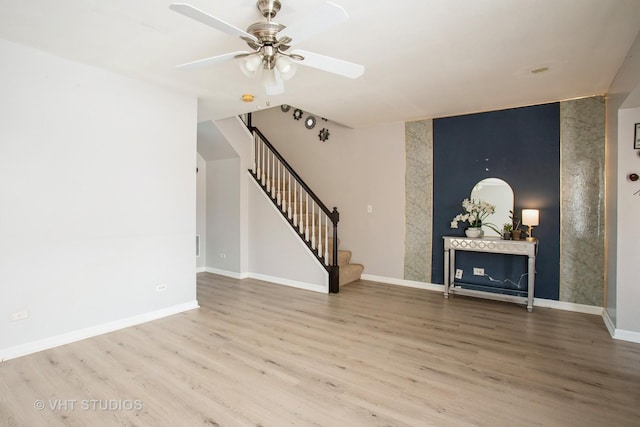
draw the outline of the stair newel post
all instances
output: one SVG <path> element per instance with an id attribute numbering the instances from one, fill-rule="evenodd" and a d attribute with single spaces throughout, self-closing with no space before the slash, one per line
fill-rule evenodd
<path id="1" fill-rule="evenodd" d="M 338 232 L 339 213 L 337 207 L 333 207 L 333 210 L 331 214 L 331 219 L 333 227 L 333 237 L 332 248 L 333 252 L 331 265 L 329 275 L 330 273 L 329 282 L 329 293 L 339 293 L 339 277 L 338 254 Z"/>

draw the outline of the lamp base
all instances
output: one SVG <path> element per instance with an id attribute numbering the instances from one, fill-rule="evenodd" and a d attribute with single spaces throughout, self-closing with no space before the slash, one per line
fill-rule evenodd
<path id="1" fill-rule="evenodd" d="M 537 241 L 537 238 L 533 237 L 526 237 L 526 239 L 524 240 L 531 242 L 533 242 Z"/>

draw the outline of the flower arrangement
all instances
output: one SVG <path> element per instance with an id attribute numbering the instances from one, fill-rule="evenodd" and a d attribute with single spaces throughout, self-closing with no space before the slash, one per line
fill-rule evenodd
<path id="1" fill-rule="evenodd" d="M 475 228 L 486 226 L 494 231 L 499 235 L 501 235 L 501 233 L 494 224 L 483 222 L 487 217 L 495 212 L 495 206 L 486 202 L 464 199 L 462 202 L 463 213 L 456 215 L 451 222 L 451 228 L 458 228 L 458 222 L 468 222 L 470 227 Z"/>

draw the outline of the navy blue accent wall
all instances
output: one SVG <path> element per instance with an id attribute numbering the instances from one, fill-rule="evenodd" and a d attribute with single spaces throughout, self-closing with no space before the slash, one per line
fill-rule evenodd
<path id="1" fill-rule="evenodd" d="M 434 167 L 433 202 L 432 283 L 444 283 L 443 266 L 443 235 L 463 235 L 463 228 L 450 229 L 451 219 L 461 211 L 461 201 L 469 196 L 474 185 L 483 178 L 494 177 L 502 179 L 510 184 L 514 192 L 515 211 L 519 217 L 523 208 L 535 208 L 540 210 L 540 225 L 532 232 L 540 241 L 536 264 L 536 297 L 558 300 L 559 295 L 560 241 L 560 103 L 542 105 L 439 119 L 433 120 L 433 163 Z M 525 257 L 457 252 L 457 266 L 464 269 L 464 280 L 481 285 L 502 286 L 498 283 L 472 274 L 472 267 L 484 267 L 487 274 L 511 287 L 509 281 L 526 286 L 526 277 L 520 278 L 526 271 Z"/>

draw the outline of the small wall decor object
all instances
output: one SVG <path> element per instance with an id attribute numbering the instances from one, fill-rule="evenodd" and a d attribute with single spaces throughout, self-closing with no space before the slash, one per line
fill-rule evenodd
<path id="1" fill-rule="evenodd" d="M 313 116 L 308 116 L 305 120 L 305 127 L 308 129 L 312 129 L 315 127 L 316 123 L 316 118 Z"/>
<path id="2" fill-rule="evenodd" d="M 638 181 L 639 177 L 639 175 L 635 173 L 631 173 L 628 175 L 628 179 L 633 182 Z"/>
<path id="3" fill-rule="evenodd" d="M 303 115 L 303 111 L 299 109 L 295 109 L 293 114 L 293 118 L 296 120 L 300 120 L 301 119 Z"/>
<path id="4" fill-rule="evenodd" d="M 640 149 L 640 123 L 636 123 L 635 125 L 634 140 L 634 149 Z"/>
<path id="5" fill-rule="evenodd" d="M 328 140 L 329 136 L 329 130 L 325 128 L 324 128 L 322 129 L 321 129 L 318 136 L 319 136 L 320 141 L 324 142 L 324 141 Z"/>
<path id="6" fill-rule="evenodd" d="M 289 111 L 291 107 L 290 106 L 286 104 L 282 104 L 281 107 L 281 111 L 285 113 Z"/>

